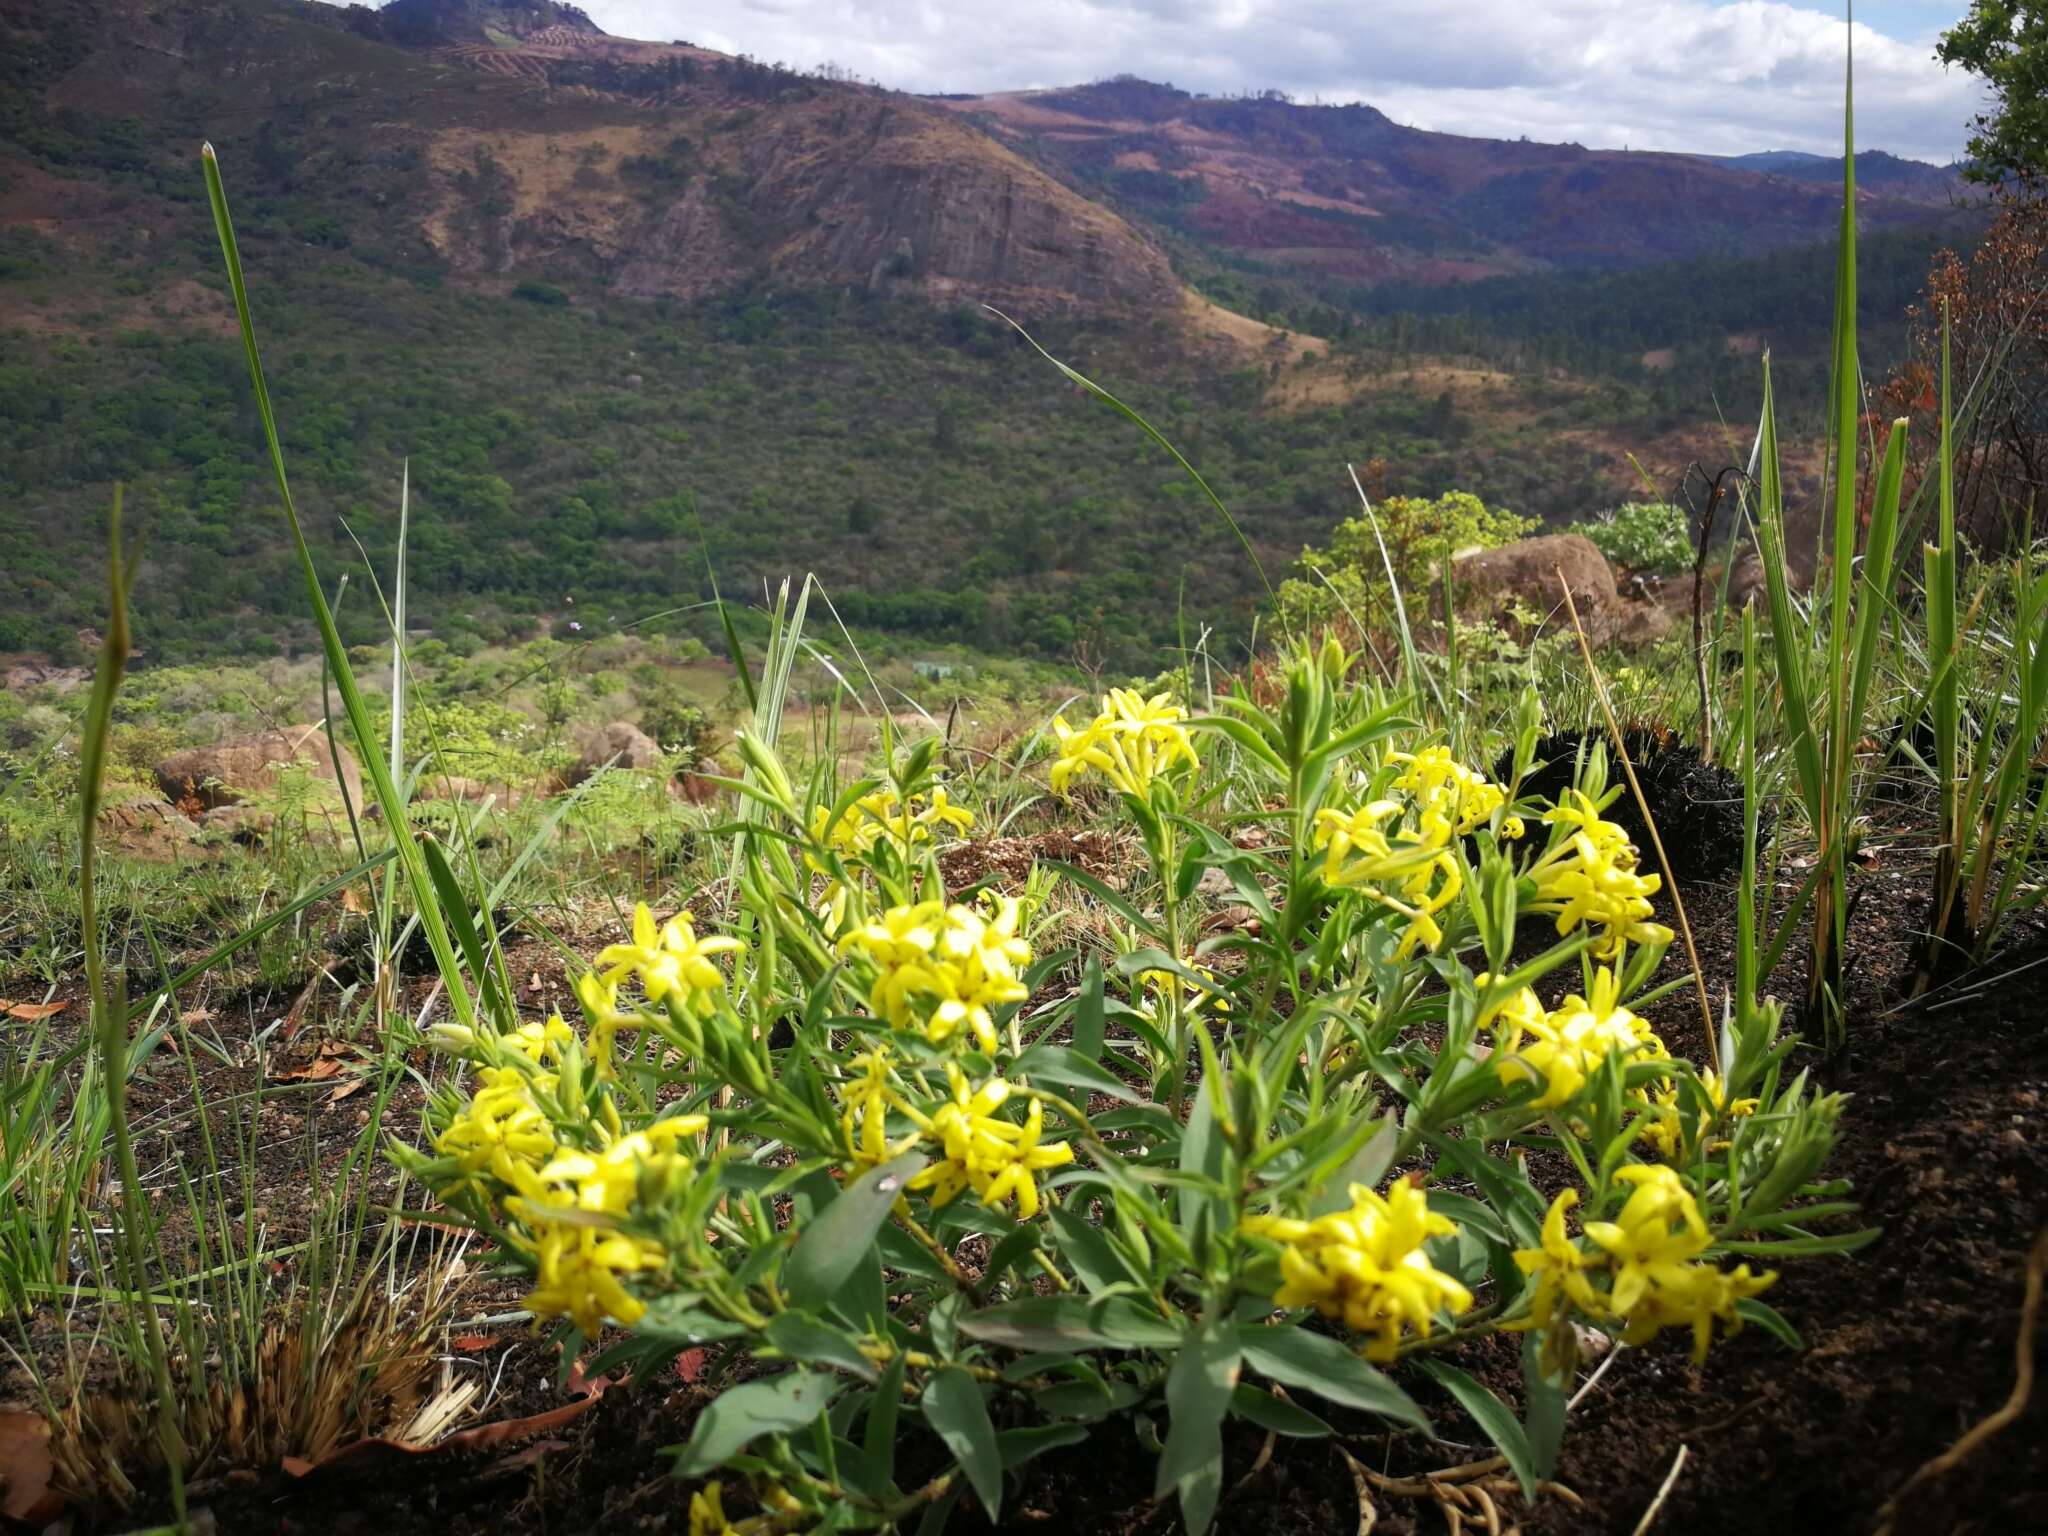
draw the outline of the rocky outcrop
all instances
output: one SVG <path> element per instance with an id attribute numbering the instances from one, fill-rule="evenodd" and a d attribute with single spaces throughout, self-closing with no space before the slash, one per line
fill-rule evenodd
<path id="1" fill-rule="evenodd" d="M 1521 540 L 1457 558 L 1453 572 L 1460 607 L 1478 616 L 1497 619 L 1519 629 L 1529 627 L 1516 618 L 1516 609 L 1537 616 L 1536 629 L 1570 628 L 1563 592 L 1567 585 L 1589 637 L 1596 642 L 1611 638 L 1618 619 L 1620 603 L 1614 572 L 1605 557 L 1591 541 L 1579 534 L 1554 534 Z"/>
<path id="2" fill-rule="evenodd" d="M 315 724 L 286 727 L 174 753 L 157 763 L 155 776 L 166 798 L 182 808 L 208 812 L 238 803 L 274 787 L 281 766 L 303 762 L 315 778 L 335 783 L 334 763 L 324 725 Z M 344 746 L 338 749 L 342 784 L 359 812 L 363 807 L 361 775 L 353 757 Z"/>
<path id="3" fill-rule="evenodd" d="M 107 804 L 98 812 L 97 833 L 101 845 L 124 856 L 154 862 L 171 862 L 193 851 L 199 829 L 167 801 L 143 794 Z"/>
<path id="4" fill-rule="evenodd" d="M 660 767 L 662 755 L 658 745 L 635 725 L 625 721 L 614 721 L 604 726 L 590 728 L 578 734 L 579 759 L 569 776 L 570 784 L 580 784 L 608 765 L 625 770 L 648 770 Z"/>

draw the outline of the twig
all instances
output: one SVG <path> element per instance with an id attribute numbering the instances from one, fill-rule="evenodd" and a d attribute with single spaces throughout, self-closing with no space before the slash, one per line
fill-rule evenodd
<path id="1" fill-rule="evenodd" d="M 1569 1400 L 1566 1406 L 1567 1413 L 1574 1411 L 1580 1403 L 1595 1387 L 1620 1356 L 1626 1346 L 1617 1344 L 1613 1346 L 1608 1355 Z"/>
<path id="2" fill-rule="evenodd" d="M 1985 1443 L 2017 1419 L 2027 1406 L 2033 1385 L 2035 1342 L 2043 1291 L 2044 1272 L 2048 1272 L 2048 1228 L 2038 1234 L 2028 1260 L 2016 1350 L 2016 1380 L 2007 1402 L 1978 1422 L 1949 1449 L 1922 1465 L 1881 1509 L 1877 1536 L 1891 1536 L 1899 1505 L 1911 1492 L 1961 1465 Z"/>
<path id="3" fill-rule="evenodd" d="M 1635 1528 L 1633 1536 L 1645 1536 L 1673 1490 L 1689 1455 L 1688 1447 L 1681 1445 L 1670 1469 L 1650 1505 Z"/>
<path id="4" fill-rule="evenodd" d="M 1652 844 L 1667 880 L 1696 987 L 1710 1063 L 1717 1076 L 1721 1070 L 1719 1047 L 1707 987 L 1684 903 L 1648 802 L 1638 781 L 1602 678 L 1595 662 L 1569 586 L 1560 567 L 1556 569 L 1569 615 L 1620 761 L 1650 835 Z"/>

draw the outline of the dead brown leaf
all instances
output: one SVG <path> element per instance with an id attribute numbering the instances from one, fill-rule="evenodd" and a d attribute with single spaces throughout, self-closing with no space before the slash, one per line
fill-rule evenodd
<path id="1" fill-rule="evenodd" d="M 54 1468 L 49 1446 L 49 1425 L 41 1415 L 31 1411 L 0 1408 L 0 1491 L 0 1514 L 9 1520 L 39 1526 L 54 1520 L 63 1509 L 64 1500 L 49 1487 Z"/>
<path id="2" fill-rule="evenodd" d="M 366 1438 L 343 1445 L 315 1464 L 293 1456 L 284 1458 L 281 1464 L 286 1474 L 299 1479 L 340 1466 L 382 1456 L 411 1457 L 487 1450 L 559 1429 L 590 1409 L 613 1383 L 612 1378 L 600 1377 L 585 1380 L 572 1373 L 569 1390 L 579 1393 L 574 1400 L 538 1414 L 487 1424 L 450 1434 L 427 1446 L 413 1445 L 381 1437 Z"/>
<path id="3" fill-rule="evenodd" d="M 60 1000 L 42 1004 L 24 1003 L 0 1003 L 7 1017 L 23 1021 L 34 1022 L 49 1018 L 61 1013 L 69 1006 L 68 1001 Z"/>

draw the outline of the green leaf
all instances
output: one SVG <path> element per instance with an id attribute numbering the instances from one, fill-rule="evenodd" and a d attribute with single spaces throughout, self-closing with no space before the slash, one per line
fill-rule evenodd
<path id="1" fill-rule="evenodd" d="M 1125 1296 L 1093 1302 L 1075 1295 L 1026 1297 L 975 1312 L 962 1319 L 958 1330 L 970 1338 L 1019 1350 L 1064 1353 L 1092 1348 L 1165 1349 L 1180 1345 L 1183 1329 Z"/>
<path id="2" fill-rule="evenodd" d="M 680 1477 L 700 1477 L 718 1468 L 759 1435 L 799 1431 L 814 1422 L 829 1405 L 836 1384 L 833 1378 L 799 1368 L 785 1374 L 729 1389 L 700 1413 L 688 1443 L 680 1448 L 676 1471 Z"/>
<path id="3" fill-rule="evenodd" d="M 1091 953 L 1085 964 L 1080 992 L 1074 1011 L 1071 1049 L 1074 1055 L 1092 1062 L 1099 1061 L 1104 1044 L 1105 1022 L 1103 974 L 1099 955 Z"/>
<path id="4" fill-rule="evenodd" d="M 1310 1216 L 1321 1216 L 1350 1206 L 1349 1185 L 1356 1183 L 1376 1190 L 1391 1164 L 1398 1141 L 1398 1129 L 1394 1116 L 1389 1113 L 1370 1138 L 1325 1185 L 1310 1207 Z"/>
<path id="5" fill-rule="evenodd" d="M 1106 1235 L 1077 1212 L 1064 1207 L 1051 1207 L 1047 1214 L 1060 1253 L 1088 1291 L 1098 1295 L 1115 1287 L 1134 1283 L 1133 1278 L 1120 1263 Z"/>
<path id="6" fill-rule="evenodd" d="M 1178 1352 L 1164 1387 L 1171 1422 L 1156 1476 L 1154 1498 L 1162 1498 L 1169 1489 L 1176 1490 L 1186 1527 L 1193 1536 L 1203 1536 L 1212 1523 L 1221 1488 L 1223 1465 L 1221 1422 L 1230 1405 L 1241 1369 L 1241 1357 L 1235 1329 L 1226 1319 L 1208 1318 L 1197 1327 Z"/>
<path id="7" fill-rule="evenodd" d="M 897 1422 L 899 1418 L 907 1357 L 900 1352 L 893 1356 L 882 1372 L 868 1409 L 863 1431 L 863 1456 L 867 1481 L 874 1488 L 887 1488 L 893 1480 Z"/>
<path id="8" fill-rule="evenodd" d="M 928 1160 L 922 1152 L 911 1151 L 866 1173 L 845 1188 L 806 1224 L 783 1270 L 783 1286 L 791 1302 L 800 1307 L 824 1308 L 852 1276 L 860 1259 L 868 1252 L 906 1182 L 923 1168 Z"/>
<path id="9" fill-rule="evenodd" d="M 1298 1438 L 1325 1437 L 1333 1432 L 1326 1422 L 1295 1404 L 1249 1384 L 1241 1383 L 1233 1390 L 1230 1407 L 1233 1414 L 1272 1432 Z"/>
<path id="10" fill-rule="evenodd" d="M 921 1399 L 925 1418 L 963 1468 L 992 1523 L 999 1518 L 1002 1484 L 1002 1462 L 995 1434 L 979 1386 L 968 1372 L 953 1366 L 932 1376 Z"/>
<path id="11" fill-rule="evenodd" d="M 1147 1102 L 1144 1096 L 1092 1060 L 1072 1049 L 1053 1045 L 1040 1045 L 1031 1048 L 1015 1059 L 1011 1071 L 1016 1076 L 1039 1079 L 1115 1098 L 1128 1103 L 1142 1104 Z"/>
<path id="12" fill-rule="evenodd" d="M 1803 1351 L 1805 1347 L 1801 1336 L 1785 1317 L 1769 1305 L 1753 1298 L 1737 1300 L 1736 1311 L 1745 1321 L 1757 1324 L 1788 1348 L 1795 1351 Z"/>
<path id="13" fill-rule="evenodd" d="M 995 1437 L 998 1451 L 1004 1470 L 1011 1470 L 1049 1451 L 1084 1442 L 1088 1437 L 1088 1431 L 1077 1423 L 1014 1428 L 998 1432 Z"/>
<path id="14" fill-rule="evenodd" d="M 790 1359 L 804 1363 L 840 1368 L 872 1384 L 879 1374 L 851 1336 L 805 1312 L 792 1310 L 776 1314 L 764 1331 L 767 1341 Z"/>
<path id="15" fill-rule="evenodd" d="M 1240 1324 L 1237 1335 L 1246 1361 L 1259 1373 L 1286 1386 L 1312 1392 L 1333 1403 L 1368 1412 L 1430 1433 L 1428 1417 L 1392 1380 L 1336 1340 L 1295 1325 Z"/>
<path id="16" fill-rule="evenodd" d="M 1521 1424 L 1499 1399 L 1469 1374 L 1440 1360 L 1424 1359 L 1417 1362 L 1420 1368 L 1452 1394 L 1508 1462 L 1520 1484 L 1525 1498 L 1533 1501 L 1538 1474 L 1535 1457 Z"/>
<path id="17" fill-rule="evenodd" d="M 1544 1374 L 1540 1362 L 1542 1333 L 1533 1330 L 1523 1333 L 1522 1359 L 1526 1402 L 1524 1417 L 1525 1432 L 1531 1448 L 1533 1465 L 1537 1476 L 1546 1478 L 1553 1475 L 1565 1427 L 1568 1380 L 1556 1380 Z"/>

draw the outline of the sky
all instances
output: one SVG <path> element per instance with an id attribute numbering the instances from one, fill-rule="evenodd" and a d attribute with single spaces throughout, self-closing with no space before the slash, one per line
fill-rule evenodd
<path id="1" fill-rule="evenodd" d="M 978 92 L 1074 84 L 1126 72 L 1212 94 L 1277 87 L 1303 100 L 1364 101 L 1413 126 L 1485 136 L 1718 153 L 1790 148 L 1825 153 L 1839 150 L 1845 33 L 1840 5 L 1817 0 L 579 0 L 598 24 L 615 35 L 689 42 L 804 68 L 830 62 L 900 90 Z M 1855 24 L 1859 145 L 1945 163 L 1963 150 L 1968 121 L 1984 104 L 1978 81 L 1933 59 L 1934 40 L 1967 10 L 1967 0 L 1865 0 Z"/>

